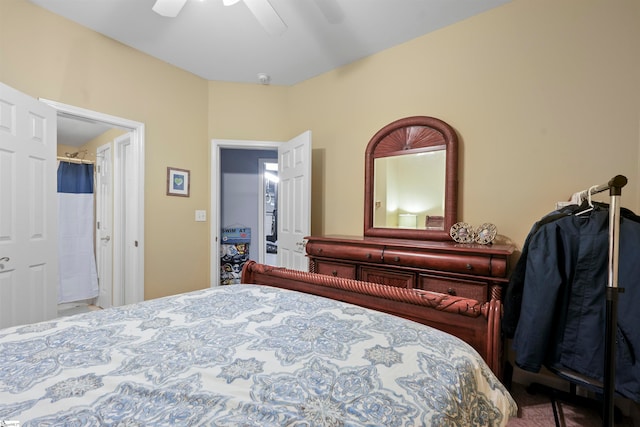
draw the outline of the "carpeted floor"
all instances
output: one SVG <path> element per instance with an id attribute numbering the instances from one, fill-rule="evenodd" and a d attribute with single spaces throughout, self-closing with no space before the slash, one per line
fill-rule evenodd
<path id="1" fill-rule="evenodd" d="M 552 427 L 556 425 L 552 406 L 548 395 L 538 393 L 534 394 L 529 394 L 523 385 L 512 383 L 511 393 L 518 405 L 520 414 L 519 418 L 512 418 L 506 427 Z M 593 406 L 589 407 L 578 406 L 567 403 L 561 402 L 558 405 L 558 411 L 559 425 L 562 427 L 602 427 L 602 419 L 598 408 Z M 616 427 L 633 427 L 633 422 L 628 417 L 621 417 L 620 422 L 616 423 Z"/>

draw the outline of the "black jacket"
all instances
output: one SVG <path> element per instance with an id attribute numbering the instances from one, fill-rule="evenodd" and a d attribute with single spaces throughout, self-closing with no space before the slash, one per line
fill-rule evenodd
<path id="1" fill-rule="evenodd" d="M 543 364 L 554 371 L 571 370 L 601 382 L 603 381 L 606 316 L 606 289 L 608 282 L 609 212 L 607 205 L 596 203 L 593 211 L 577 215 L 584 208 L 575 206 L 551 213 L 536 223 L 527 237 L 521 256 L 511 276 L 505 299 L 505 313 L 502 325 L 506 337 L 513 337 L 516 365 L 528 371 L 538 372 Z M 640 350 L 640 218 L 627 209 L 621 209 L 618 287 L 625 291 L 619 294 L 616 354 L 616 392 L 640 403 L 640 361 L 636 360 Z"/>

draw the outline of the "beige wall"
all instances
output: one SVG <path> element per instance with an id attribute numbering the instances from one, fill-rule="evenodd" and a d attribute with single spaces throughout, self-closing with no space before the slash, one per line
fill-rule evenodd
<path id="1" fill-rule="evenodd" d="M 640 213 L 639 142 L 640 138 L 640 3 L 635 0 L 516 0 L 504 6 L 292 87 L 292 105 L 305 105 L 291 110 L 291 121 L 314 132 L 314 188 L 313 217 L 314 233 L 348 234 L 361 233 L 363 226 L 364 151 L 371 135 L 389 122 L 408 115 L 430 115 L 445 120 L 457 130 L 461 140 L 459 218 L 472 224 L 496 223 L 499 233 L 508 236 L 520 247 L 533 222 L 553 209 L 556 201 L 565 200 L 574 192 L 606 181 L 616 174 L 626 175 L 631 182 L 623 191 L 624 205 Z"/>
<path id="2" fill-rule="evenodd" d="M 275 141 L 286 141 L 295 136 L 292 132 L 294 128 L 288 117 L 289 105 L 288 101 L 289 87 L 210 81 L 209 86 L 209 138 L 223 139 Z"/>
<path id="3" fill-rule="evenodd" d="M 194 209 L 209 209 L 209 147 L 211 138 L 236 139 L 286 140 L 310 128 L 313 133 L 313 173 L 312 234 L 361 234 L 363 226 L 364 148 L 373 134 L 389 122 L 410 115 L 430 115 L 447 121 L 460 135 L 460 219 L 473 224 L 492 222 L 520 247 L 532 224 L 573 192 L 605 181 L 616 174 L 625 174 L 631 182 L 623 191 L 623 205 L 640 213 L 640 4 L 635 0 L 519 0 L 291 87 L 208 82 L 90 31 L 21 0 L 1 0 L 0 5 L 0 80 L 28 94 L 146 123 L 146 232 L 145 298 L 209 286 L 209 223 L 194 223 Z M 191 198 L 165 197 L 165 177 L 167 165 L 192 170 Z"/>
<path id="4" fill-rule="evenodd" d="M 66 157 L 67 153 L 72 154 L 79 151 L 80 150 L 79 148 L 74 146 L 66 145 L 59 143 L 58 142 L 57 149 L 57 156 L 62 157 Z"/>
<path id="5" fill-rule="evenodd" d="M 208 85 L 206 81 L 34 6 L 26 0 L 1 0 L 0 5 L 0 81 L 28 94 L 144 123 L 146 127 L 145 170 L 145 299 L 205 287 L 209 284 L 208 224 L 194 222 L 194 209 L 207 209 L 209 202 L 208 165 Z M 166 166 L 191 169 L 191 198 L 166 197 Z"/>

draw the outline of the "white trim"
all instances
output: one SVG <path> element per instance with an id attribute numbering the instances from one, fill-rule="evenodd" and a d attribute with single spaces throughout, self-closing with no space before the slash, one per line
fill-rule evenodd
<path id="1" fill-rule="evenodd" d="M 58 114 L 74 118 L 83 119 L 89 119 L 93 121 L 98 121 L 112 126 L 121 128 L 132 131 L 138 129 L 144 130 L 144 124 L 142 123 L 94 111 L 50 100 L 43 98 L 39 98 L 40 101 L 51 106 L 57 110 Z M 144 140 L 144 135 L 141 139 Z"/>
<path id="2" fill-rule="evenodd" d="M 265 236 L 264 217 L 265 219 L 265 183 L 263 171 L 264 171 L 264 164 L 270 160 L 263 158 L 259 158 L 258 161 L 258 193 L 259 197 L 258 212 L 258 245 L 259 249 L 258 254 L 258 263 L 264 263 L 265 257 L 265 252 L 263 249 L 266 241 Z"/>
<path id="3" fill-rule="evenodd" d="M 135 167 L 138 155 L 131 131 L 116 138 L 113 142 L 114 147 L 113 178 L 114 211 L 112 240 L 113 244 L 113 305 L 118 306 L 139 302 L 144 299 L 144 294 L 139 291 L 144 288 L 139 286 L 128 287 L 132 283 L 137 284 L 137 274 L 140 264 L 140 243 L 137 236 L 139 235 L 136 221 L 139 217 L 137 199 L 137 193 L 128 189 L 132 187 L 137 189 L 139 180 Z"/>
<path id="4" fill-rule="evenodd" d="M 220 139 L 212 139 L 211 144 L 211 207 L 210 250 L 211 258 L 210 287 L 218 286 L 220 277 L 220 250 L 219 243 L 221 226 L 220 219 L 220 151 L 222 148 L 239 149 L 251 149 L 276 150 L 283 142 L 272 141 L 232 140 Z"/>
<path id="5" fill-rule="evenodd" d="M 258 253 L 258 262 L 264 264 L 266 260 L 267 249 L 267 242 L 266 238 L 268 231 L 268 227 L 265 223 L 266 211 L 266 194 L 265 189 L 266 185 L 265 174 L 266 169 L 264 165 L 277 163 L 277 161 L 272 158 L 258 158 L 258 169 L 259 173 L 258 182 L 259 208 L 258 206 L 258 245 L 260 249 Z"/>
<path id="6" fill-rule="evenodd" d="M 134 236 L 130 236 L 137 241 L 138 256 L 133 265 L 135 278 L 135 288 L 131 290 L 132 299 L 139 301 L 144 300 L 144 186 L 145 166 L 144 162 L 145 144 L 145 127 L 144 123 L 134 121 L 50 100 L 39 97 L 40 101 L 54 108 L 58 115 L 80 119 L 87 119 L 104 123 L 131 132 L 131 144 L 135 149 L 135 166 L 136 171 L 135 186 L 138 195 L 135 209 L 137 216 L 137 221 L 134 225 Z M 114 245 L 114 258 L 118 249 Z"/>

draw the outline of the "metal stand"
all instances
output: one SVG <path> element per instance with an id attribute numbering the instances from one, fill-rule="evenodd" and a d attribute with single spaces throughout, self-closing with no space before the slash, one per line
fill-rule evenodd
<path id="1" fill-rule="evenodd" d="M 603 426 L 610 427 L 614 426 L 615 365 L 616 359 L 615 350 L 617 326 L 617 311 L 618 295 L 625 291 L 618 287 L 619 245 L 620 217 L 620 204 L 621 190 L 627 183 L 627 178 L 619 174 L 610 180 L 608 184 L 611 199 L 609 213 L 609 254 L 608 279 L 606 299 L 605 362 L 603 388 L 604 397 L 603 416 Z"/>
<path id="2" fill-rule="evenodd" d="M 625 290 L 618 287 L 619 245 L 620 217 L 620 204 L 621 190 L 628 182 L 627 178 L 621 175 L 617 175 L 606 184 L 594 187 L 589 190 L 589 194 L 594 194 L 608 190 L 610 191 L 609 224 L 608 280 L 606 291 L 606 304 L 605 347 L 603 386 L 603 408 L 602 415 L 604 427 L 614 427 L 614 409 L 615 379 L 617 318 L 617 311 L 618 295 Z"/>

